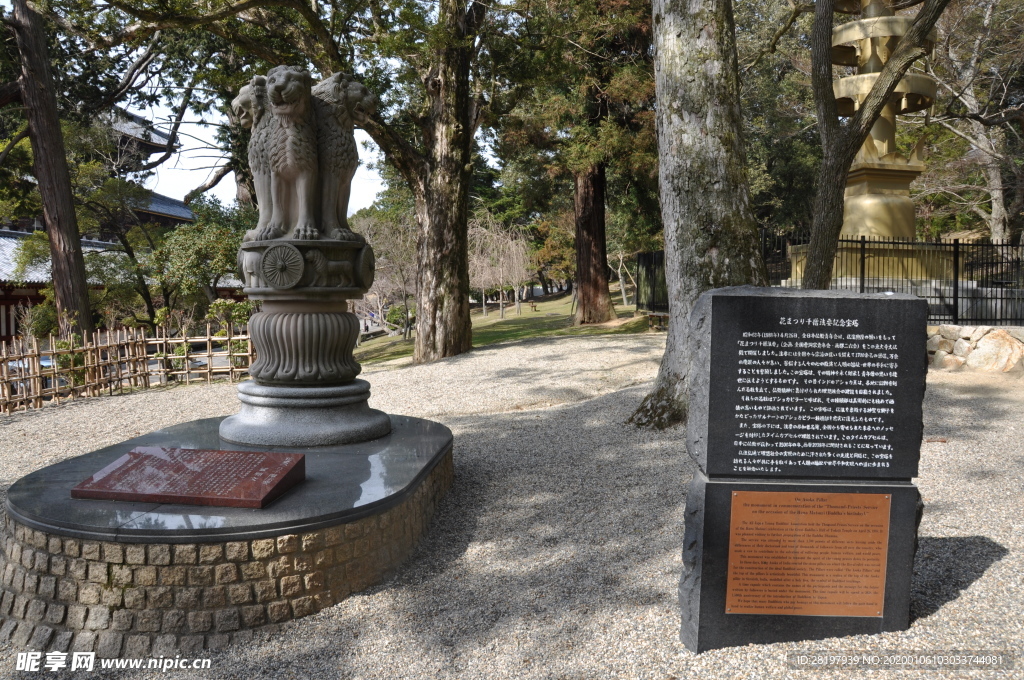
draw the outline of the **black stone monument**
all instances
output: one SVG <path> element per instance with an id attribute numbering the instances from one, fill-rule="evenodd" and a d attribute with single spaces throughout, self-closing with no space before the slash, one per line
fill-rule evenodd
<path id="1" fill-rule="evenodd" d="M 919 492 L 911 482 L 918 469 L 926 369 L 926 302 L 911 295 L 743 287 L 711 290 L 700 297 L 690 318 L 691 347 L 698 348 L 691 365 L 687 451 L 699 466 L 687 494 L 680 602 L 682 613 L 681 639 L 692 652 L 747 644 L 805 640 L 906 629 L 909 624 L 909 590 L 921 505 Z"/>

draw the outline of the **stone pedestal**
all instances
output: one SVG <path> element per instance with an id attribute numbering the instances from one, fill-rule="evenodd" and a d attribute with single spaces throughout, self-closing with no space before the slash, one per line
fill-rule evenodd
<path id="1" fill-rule="evenodd" d="M 243 403 L 239 413 L 224 420 L 220 429 L 220 436 L 226 441 L 260 445 L 319 446 L 367 441 L 386 435 L 392 429 L 389 415 L 368 407 L 369 383 L 363 380 L 354 380 L 347 384 L 325 387 L 281 387 L 250 382 L 242 382 L 238 388 L 238 398 Z"/>
<path id="2" fill-rule="evenodd" d="M 185 505 L 170 503 L 71 499 L 71 488 L 137 447 L 181 447 L 210 450 L 263 451 L 265 447 L 227 446 L 218 438 L 219 418 L 194 421 L 154 432 L 32 472 L 9 487 L 0 534 L 0 640 L 41 651 L 95 651 L 100 657 L 199 656 L 237 641 L 251 640 L 254 631 L 272 632 L 284 622 L 318 612 L 385 578 L 410 554 L 426 530 L 453 477 L 451 432 L 441 424 L 395 415 L 391 433 L 368 442 L 338 446 L 273 450 L 304 455 L 307 479 L 263 509 Z"/>
<path id="3" fill-rule="evenodd" d="M 952 281 L 955 277 L 954 272 L 953 254 L 949 249 L 936 244 L 921 242 L 908 242 L 897 244 L 890 242 L 879 244 L 871 239 L 862 243 L 851 243 L 847 240 L 838 245 L 832 269 L 832 281 L 836 289 L 857 290 L 862 280 L 865 292 L 883 291 L 890 290 L 895 286 L 902 288 Z M 807 261 L 808 245 L 792 245 L 789 250 L 791 269 L 790 285 L 803 280 Z"/>
<path id="4" fill-rule="evenodd" d="M 374 253 L 363 238 L 347 229 L 347 204 L 358 155 L 352 127 L 369 119 L 377 101 L 365 86 L 338 72 L 313 86 L 308 71 L 281 65 L 245 84 L 231 105 L 242 126 L 252 128 L 248 155 L 260 210 L 259 222 L 246 234 L 237 258 L 247 297 L 263 306 L 248 324 L 257 359 L 250 368 L 251 381 L 239 385 L 240 412 L 231 418 L 198 420 L 151 433 L 43 468 L 18 480 L 8 489 L 0 536 L 0 640 L 40 650 L 93 652 L 102 657 L 202 656 L 202 651 L 252 639 L 254 630 L 274 631 L 280 623 L 319 611 L 382 579 L 412 552 L 452 479 L 452 434 L 444 425 L 369 409 L 369 389 L 352 354 L 360 327 L 347 302 L 362 296 L 374 282 Z M 163 463 L 134 467 L 121 477 L 132 451 L 159 457 Z"/>
<path id="5" fill-rule="evenodd" d="M 355 378 L 361 370 L 352 353 L 360 330 L 357 317 L 348 311 L 347 300 L 361 297 L 373 283 L 374 259 L 371 247 L 358 237 L 348 240 L 306 240 L 286 239 L 244 242 L 239 252 L 239 272 L 245 282 L 248 298 L 262 302 L 262 310 L 249 320 L 250 335 L 258 357 L 249 370 L 253 381 L 240 383 L 238 393 L 242 406 L 239 413 L 224 420 L 220 433 L 223 439 L 237 443 L 272 446 L 325 446 L 371 440 L 386 435 L 391 427 L 388 415 L 368 407 L 369 383 Z"/>
<path id="6" fill-rule="evenodd" d="M 910 185 L 925 169 L 924 163 L 892 162 L 857 162 L 851 167 L 845 191 L 844 222 L 840 238 L 858 238 L 863 235 L 872 238 L 895 238 L 912 240 L 915 236 L 915 209 L 910 194 Z"/>
<path id="7" fill-rule="evenodd" d="M 807 640 L 905 630 L 909 627 L 910 591 L 917 530 L 922 510 L 918 489 L 908 482 L 785 483 L 766 480 L 708 478 L 698 471 L 687 492 L 682 578 L 678 589 L 682 615 L 680 638 L 687 648 L 697 653 L 723 647 Z M 744 492 L 758 495 L 754 518 L 741 523 L 732 513 Z M 886 507 L 885 521 L 876 523 L 856 517 L 865 511 L 851 497 L 866 506 L 877 500 Z"/>
<path id="8" fill-rule="evenodd" d="M 910 480 L 918 474 L 926 366 L 924 340 L 927 304 L 914 296 L 744 287 L 711 290 L 699 298 L 690 317 L 691 345 L 698 348 L 690 371 L 687 451 L 699 468 L 687 493 L 682 577 L 680 583 L 681 639 L 692 652 L 746 644 L 804 640 L 901 630 L 909 626 L 910 584 L 921 507 L 919 493 Z"/>

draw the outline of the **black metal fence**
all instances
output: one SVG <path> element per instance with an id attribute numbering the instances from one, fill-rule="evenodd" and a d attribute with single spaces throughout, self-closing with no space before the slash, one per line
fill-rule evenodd
<path id="1" fill-rule="evenodd" d="M 637 253 L 636 310 L 657 314 L 667 314 L 669 310 L 665 266 L 665 255 L 664 251 Z"/>
<path id="2" fill-rule="evenodd" d="M 901 292 L 915 294 L 929 301 L 929 323 L 1009 325 L 1024 324 L 1024 246 L 1007 243 L 963 243 L 959 241 L 929 242 L 861 237 L 853 239 L 840 239 L 833 269 L 832 288 L 865 292 Z M 807 240 L 761 232 L 761 247 L 771 286 L 800 287 L 807 255 Z M 664 277 L 664 252 L 638 254 L 637 310 L 661 313 L 667 312 L 667 289 Z"/>

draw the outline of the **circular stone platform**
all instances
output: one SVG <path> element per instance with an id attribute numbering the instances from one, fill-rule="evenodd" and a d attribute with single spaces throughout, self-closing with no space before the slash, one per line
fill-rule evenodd
<path id="1" fill-rule="evenodd" d="M 439 501 L 452 482 L 452 434 L 440 423 L 392 415 L 392 434 L 370 442 L 318 448 L 260 447 L 223 442 L 217 434 L 221 418 L 201 420 L 163 429 L 38 470 L 17 481 L 7 492 L 6 516 L 0 529 L 0 639 L 39 650 L 94 651 L 102 657 L 192 654 L 253 636 L 251 631 L 312 614 L 378 582 L 409 554 L 427 528 Z M 137 446 L 305 453 L 306 480 L 265 508 L 257 509 L 72 499 L 69 489 Z"/>

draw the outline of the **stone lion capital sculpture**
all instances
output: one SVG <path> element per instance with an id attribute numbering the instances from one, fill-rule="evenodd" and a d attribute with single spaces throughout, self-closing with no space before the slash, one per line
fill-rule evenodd
<path id="1" fill-rule="evenodd" d="M 256 76 L 241 89 L 231 106 L 240 124 L 252 130 L 248 151 L 249 162 L 253 175 L 260 218 L 256 228 L 245 234 L 245 242 L 280 239 L 315 240 L 320 238 L 363 241 L 348 228 L 347 213 L 352 179 L 358 166 L 358 154 L 353 129 L 366 121 L 376 108 L 376 97 L 349 74 L 337 73 L 325 78 L 314 86 L 309 71 L 293 66 L 277 66 L 263 76 Z"/>
<path id="2" fill-rule="evenodd" d="M 259 210 L 258 224 L 245 235 L 237 258 L 247 297 L 261 302 L 261 308 L 248 323 L 257 358 L 249 368 L 251 379 L 238 387 L 242 410 L 222 422 L 219 433 L 225 441 L 276 446 L 315 446 L 363 441 L 385 435 L 391 427 L 387 414 L 368 408 L 369 384 L 356 378 L 361 369 L 352 352 L 360 331 L 360 321 L 348 309 L 348 300 L 360 298 L 374 282 L 374 254 L 364 238 L 349 230 L 347 212 L 352 180 L 359 163 L 353 127 L 366 122 L 376 108 L 376 98 L 349 74 L 332 74 L 314 85 L 310 72 L 294 66 L 277 66 L 243 86 L 230 105 L 239 123 L 251 130 L 248 154 Z"/>

